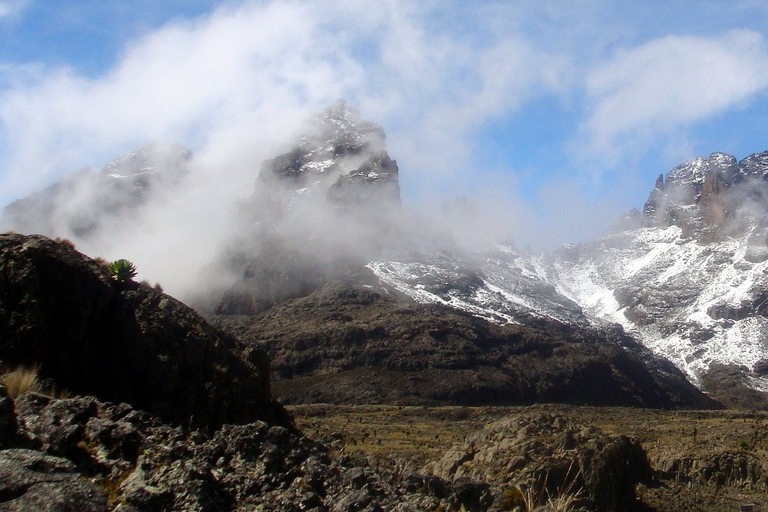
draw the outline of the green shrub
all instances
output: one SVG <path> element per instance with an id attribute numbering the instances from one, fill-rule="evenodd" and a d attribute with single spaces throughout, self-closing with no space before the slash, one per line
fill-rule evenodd
<path id="1" fill-rule="evenodd" d="M 113 279 L 119 282 L 126 282 L 131 280 L 135 277 L 137 273 L 135 265 L 131 262 L 125 259 L 120 259 L 111 263 L 109 267 L 110 275 Z"/>

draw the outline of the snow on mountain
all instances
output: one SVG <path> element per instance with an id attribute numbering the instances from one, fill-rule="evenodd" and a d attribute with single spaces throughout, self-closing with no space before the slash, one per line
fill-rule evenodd
<path id="1" fill-rule="evenodd" d="M 358 112 L 341 100 L 308 122 L 298 139 L 287 152 L 264 162 L 259 173 L 257 191 L 257 202 L 275 202 L 275 196 L 283 192 L 282 199 L 288 206 L 296 200 L 296 195 L 328 197 L 338 201 L 380 200 L 384 199 L 399 202 L 398 164 L 386 153 L 385 135 L 381 126 L 361 119 Z"/>
<path id="2" fill-rule="evenodd" d="M 242 208 L 246 231 L 238 235 L 225 263 L 241 280 L 226 294 L 219 310 L 231 314 L 251 314 L 286 299 L 307 294 L 329 281 L 360 277 L 359 268 L 366 267 L 380 284 L 421 302 L 448 305 L 500 324 L 547 318 L 567 324 L 599 328 L 618 323 L 657 355 L 665 356 L 698 383 L 714 362 L 746 366 L 754 387 L 768 390 L 768 310 L 768 152 L 752 155 L 739 162 L 722 152 L 691 160 L 660 176 L 644 207 L 599 240 L 561 247 L 553 256 L 525 254 L 506 244 L 470 250 L 404 212 L 400 206 L 399 168 L 387 153 L 383 129 L 340 101 L 313 119 L 284 153 L 262 163 L 252 200 Z M 192 155 L 180 146 L 154 145 L 106 164 L 99 174 L 86 169 L 5 208 L 1 228 L 63 236 L 84 236 L 130 219 L 155 189 L 183 178 Z"/>
<path id="3" fill-rule="evenodd" d="M 381 281 L 418 301 L 448 305 L 499 323 L 516 322 L 521 318 L 546 317 L 567 323 L 602 325 L 616 322 L 656 354 L 668 358 L 698 384 L 713 363 L 745 366 L 750 371 L 768 359 L 768 198 L 768 153 L 752 155 L 739 162 L 730 155 L 716 153 L 706 158 L 698 158 L 675 168 L 659 180 L 642 212 L 599 240 L 561 247 L 553 257 L 523 255 L 508 247 L 469 256 L 445 251 L 438 255 L 412 254 L 408 259 L 372 261 L 368 266 Z M 749 379 L 754 388 L 768 390 L 768 379 L 753 373 Z"/>
<path id="4" fill-rule="evenodd" d="M 682 229 L 676 226 L 643 228 L 635 232 L 608 235 L 592 246 L 579 253 L 557 258 L 554 263 L 559 291 L 580 304 L 590 315 L 620 323 L 656 353 L 669 359 L 697 382 L 713 362 L 746 366 L 751 369 L 761 360 L 768 357 L 768 319 L 753 310 L 753 305 L 768 289 L 768 261 L 752 262 L 745 259 L 749 244 L 745 238 L 725 240 L 717 243 L 702 244 L 693 239 L 682 236 Z"/>
<path id="5" fill-rule="evenodd" d="M 752 155 L 739 162 L 729 155 L 716 153 L 707 158 L 697 158 L 670 171 L 665 180 L 660 179 L 646 204 L 643 216 L 644 226 L 608 234 L 598 241 L 560 250 L 554 261 L 554 279 L 560 292 L 580 304 L 589 315 L 620 323 L 656 353 L 668 358 L 687 373 L 694 382 L 699 382 L 713 363 L 739 365 L 751 370 L 768 358 L 768 247 L 765 240 L 768 215 L 768 152 Z M 751 381 L 755 387 L 768 389 L 768 380 L 754 375 Z"/>
<path id="6" fill-rule="evenodd" d="M 368 267 L 382 283 L 392 287 L 420 302 L 437 303 L 463 310 L 497 323 L 517 323 L 520 318 L 545 317 L 567 323 L 586 325 L 589 321 L 578 304 L 559 293 L 547 278 L 547 266 L 544 256 L 527 256 L 518 254 L 514 249 L 507 246 L 499 246 L 496 250 L 470 255 L 447 251 L 421 252 L 396 260 L 380 260 L 369 263 Z"/>

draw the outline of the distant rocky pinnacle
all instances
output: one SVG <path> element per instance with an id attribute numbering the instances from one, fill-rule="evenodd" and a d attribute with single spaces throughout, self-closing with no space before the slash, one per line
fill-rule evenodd
<path id="1" fill-rule="evenodd" d="M 360 118 L 359 113 L 340 100 L 322 113 L 310 119 L 286 152 L 262 163 L 253 196 L 244 211 L 254 229 L 242 235 L 243 242 L 231 250 L 231 272 L 242 276 L 215 307 L 216 312 L 222 314 L 249 314 L 266 309 L 284 300 L 308 295 L 330 281 L 357 282 L 366 264 L 384 247 L 392 246 L 395 237 L 387 238 L 397 227 L 396 216 L 401 212 L 398 165 L 387 153 L 383 127 Z"/>
<path id="2" fill-rule="evenodd" d="M 714 241 L 726 236 L 742 234 L 757 226 L 766 227 L 764 217 L 768 210 L 768 152 L 751 155 L 739 162 L 732 156 L 722 153 L 714 153 L 708 157 L 695 158 L 671 170 L 665 178 L 661 174 L 643 209 L 646 226 L 666 226 L 676 225 L 682 229 L 684 236 L 693 236 L 703 241 Z"/>
<path id="3" fill-rule="evenodd" d="M 294 143 L 289 151 L 262 163 L 256 194 L 273 194 L 273 185 L 305 195 L 324 194 L 337 202 L 358 204 L 371 201 L 400 202 L 397 162 L 390 158 L 386 150 L 385 135 L 381 126 L 361 119 L 358 112 L 347 105 L 342 99 L 309 121 L 302 136 Z"/>
<path id="4" fill-rule="evenodd" d="M 768 359 L 768 349 L 764 341 L 768 332 L 768 152 L 761 152 L 738 161 L 733 156 L 721 153 L 693 159 L 658 177 L 643 210 L 626 218 L 602 238 L 558 251 L 551 274 L 560 291 L 580 305 L 584 311 L 596 318 L 617 322 L 654 352 L 669 359 L 688 374 L 689 378 L 721 401 L 732 406 L 762 408 L 768 407 L 768 380 L 760 370 Z"/>

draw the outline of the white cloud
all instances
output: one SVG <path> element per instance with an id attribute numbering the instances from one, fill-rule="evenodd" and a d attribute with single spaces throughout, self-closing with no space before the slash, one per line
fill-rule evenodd
<path id="1" fill-rule="evenodd" d="M 0 185 L 5 201 L 25 195 L 86 164 L 97 168 L 110 159 L 155 140 L 175 140 L 194 149 L 197 180 L 188 186 L 188 195 L 157 207 L 129 240 L 106 240 L 101 247 L 79 245 L 83 250 L 110 258 L 128 256 L 172 291 L 216 252 L 216 236 L 226 241 L 238 199 L 251 195 L 260 161 L 273 155 L 306 118 L 344 97 L 365 116 L 386 125 L 391 151 L 412 186 L 419 182 L 423 191 L 437 188 L 470 167 L 468 135 L 486 120 L 513 111 L 527 100 L 555 87 L 563 62 L 540 51 L 513 34 L 499 34 L 482 41 L 467 37 L 450 24 L 435 24 L 431 7 L 398 0 L 374 4 L 357 0 L 306 2 L 283 1 L 227 5 L 204 18 L 170 23 L 130 45 L 112 69 L 92 79 L 67 68 L 32 65 L 0 68 L 0 84 L 8 84 L 0 93 Z M 207 247 L 186 256 L 187 266 L 174 261 L 188 247 Z M 168 268 L 176 268 L 176 276 L 169 276 Z"/>
<path id="2" fill-rule="evenodd" d="M 300 120 L 343 96 L 366 115 L 388 125 L 391 142 L 403 145 L 399 158 L 412 161 L 417 172 L 449 172 L 463 164 L 468 153 L 467 133 L 488 119 L 514 110 L 528 98 L 554 87 L 561 64 L 514 35 L 501 34 L 482 44 L 455 31 L 451 25 L 434 25 L 431 7 L 395 1 L 374 5 L 354 0 L 339 3 L 330 1 L 308 3 L 281 1 L 224 7 L 205 18 L 168 24 L 128 47 L 118 64 L 104 76 L 90 79 L 63 68 L 39 70 L 19 81 L 20 69 L 5 69 L 5 83 L 14 74 L 14 85 L 0 94 L 0 151 L 6 164 L 0 184 L 6 194 L 23 195 L 67 171 L 87 164 L 100 165 L 104 160 L 145 142 L 160 139 L 180 140 L 194 149 L 239 158 L 231 153 L 234 148 L 268 147 L 269 143 L 285 139 Z"/>
<path id="3" fill-rule="evenodd" d="M 630 46 L 641 35 L 625 36 L 626 21 L 604 13 L 607 2 L 597 1 L 571 8 L 557 3 L 528 2 L 471 4 L 432 2 L 337 0 L 300 1 L 232 2 L 195 20 L 176 20 L 130 43 L 114 65 L 100 76 L 84 76 L 67 67 L 30 63 L 20 66 L 0 64 L 0 204 L 21 197 L 86 164 L 98 168 L 111 158 L 155 140 L 177 141 L 195 150 L 198 181 L 190 186 L 191 207 L 181 198 L 164 208 L 135 239 L 114 247 L 145 251 L 145 261 L 166 261 L 150 253 L 172 240 L 181 248 L 192 238 L 223 231 L 229 220 L 231 202 L 251 193 L 260 160 L 273 156 L 306 117 L 343 97 L 366 117 L 385 126 L 392 156 L 399 161 L 404 192 L 411 197 L 426 197 L 433 191 L 450 195 L 516 185 L 472 183 L 480 180 L 473 157 L 475 133 L 491 120 L 508 118 L 538 98 L 555 94 L 577 116 L 579 99 L 585 100 L 581 132 L 591 156 L 598 155 L 602 166 L 663 136 L 690 147 L 684 130 L 677 130 L 746 103 L 768 85 L 768 55 L 764 39 L 758 32 L 734 31 L 718 37 L 669 36 Z M 535 169 L 533 180 L 556 180 L 554 169 Z M 517 204 L 525 201 L 512 190 L 495 190 Z M 166 219 L 190 222 L 185 229 L 170 230 Z M 619 40 L 626 48 L 605 58 L 607 50 Z M 576 198 L 582 180 L 575 179 L 568 188 Z M 556 213 L 568 221 L 579 217 L 571 210 Z M 557 202 L 537 201 L 553 211 Z M 593 215 L 588 200 L 578 206 Z M 515 162 L 503 162 L 498 166 L 509 170 Z M 560 147 L 537 150 L 557 153 Z"/>
<path id="4" fill-rule="evenodd" d="M 669 135 L 675 130 L 742 105 L 768 87 L 768 51 L 764 37 L 753 31 L 737 30 L 720 37 L 695 37 L 669 36 L 654 40 L 634 48 L 617 52 L 611 60 L 590 72 L 586 80 L 588 98 L 593 105 L 582 127 L 589 140 L 589 151 L 616 160 L 626 151 L 646 147 L 650 139 L 656 140 Z"/>
<path id="5" fill-rule="evenodd" d="M 0 2 L 0 20 L 9 18 L 20 14 L 31 4 L 31 0 L 4 0 Z"/>

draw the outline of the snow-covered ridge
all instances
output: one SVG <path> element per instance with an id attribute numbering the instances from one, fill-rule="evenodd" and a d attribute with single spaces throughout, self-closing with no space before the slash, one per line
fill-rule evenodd
<path id="1" fill-rule="evenodd" d="M 768 153 L 755 154 L 739 162 L 730 155 L 716 153 L 706 158 L 698 158 L 672 169 L 654 192 L 660 206 L 678 215 L 657 223 L 658 209 L 647 209 L 644 226 L 615 231 L 596 241 L 561 248 L 553 257 L 521 254 L 509 247 L 461 258 L 448 251 L 439 257 L 415 255 L 400 261 L 374 261 L 368 265 L 381 282 L 421 302 L 432 302 L 451 306 L 500 323 L 517 321 L 523 316 L 541 316 L 568 323 L 592 324 L 617 323 L 657 354 L 669 359 L 697 383 L 713 363 L 740 365 L 752 371 L 760 361 L 768 361 L 768 207 L 768 184 L 762 177 L 768 175 Z M 740 227 L 729 232 L 709 228 L 709 222 L 723 222 L 723 217 L 708 217 L 702 206 L 702 194 L 729 192 L 732 207 L 741 187 L 749 187 L 751 206 L 745 216 L 737 209 L 723 213 L 727 221 Z M 754 387 L 768 389 L 768 379 L 754 373 L 749 379 Z M 725 185 L 706 190 L 705 181 L 717 178 Z M 703 237 L 696 229 L 708 229 Z M 714 204 L 711 196 L 704 199 Z"/>
<path id="2" fill-rule="evenodd" d="M 679 228 L 673 226 L 668 228 L 645 228 L 636 232 L 626 247 L 616 249 L 609 236 L 600 241 L 593 250 L 574 261 L 558 258 L 554 263 L 560 292 L 582 305 L 588 313 L 607 320 L 619 322 L 655 352 L 668 358 L 696 381 L 712 362 L 742 365 L 751 368 L 759 361 L 768 357 L 768 318 L 739 310 L 754 302 L 755 298 L 768 289 L 768 261 L 750 262 L 745 259 L 748 247 L 747 239 L 730 239 L 714 244 L 702 244 L 682 236 Z M 718 318 L 718 311 L 729 312 L 736 318 Z"/>

